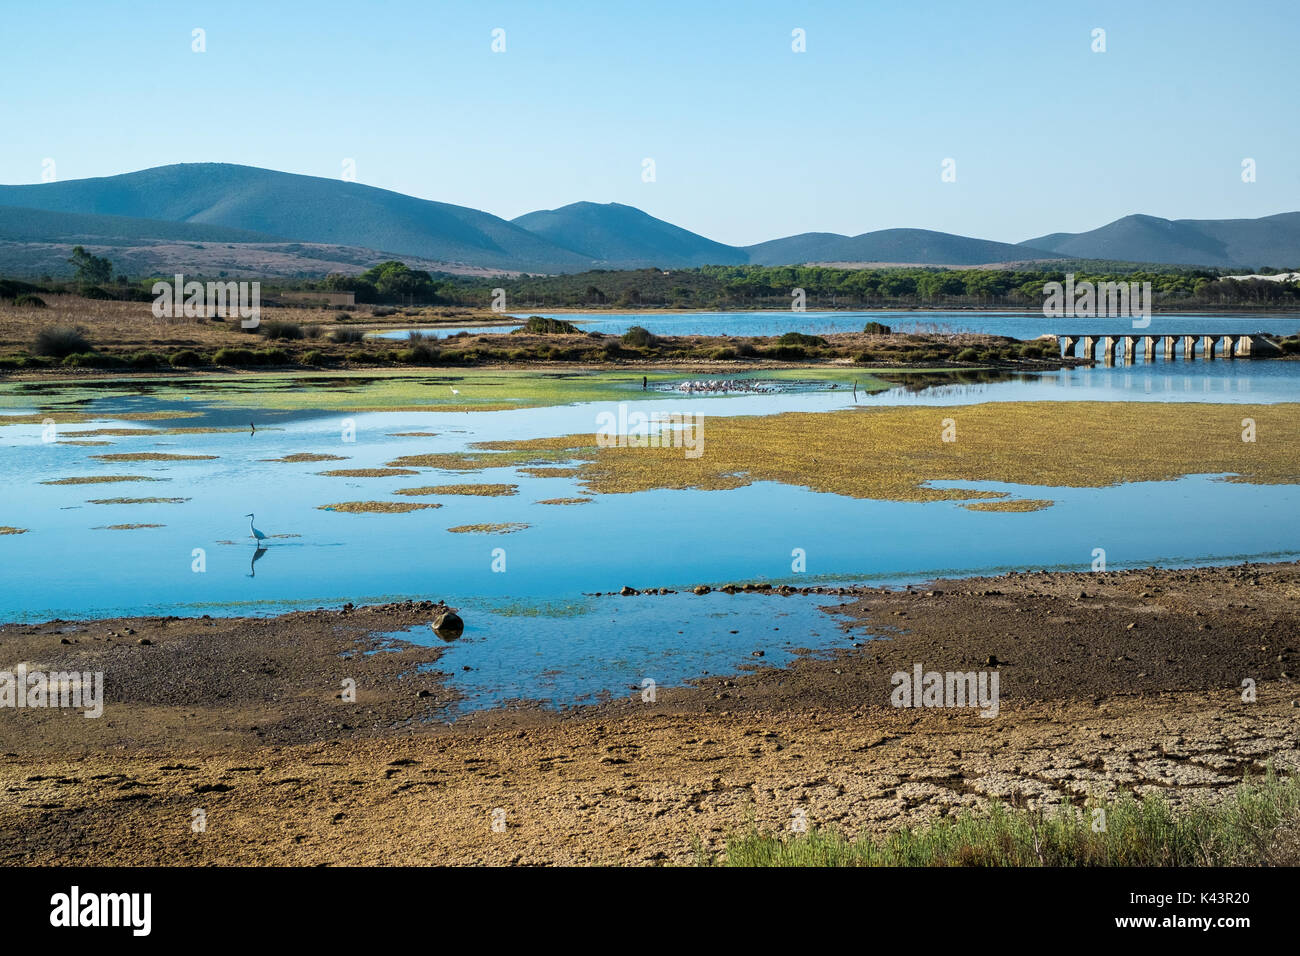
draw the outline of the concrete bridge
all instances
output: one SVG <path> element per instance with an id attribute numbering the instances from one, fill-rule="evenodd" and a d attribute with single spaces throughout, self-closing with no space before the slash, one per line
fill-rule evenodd
<path id="1" fill-rule="evenodd" d="M 1103 335 L 1055 335 L 1064 356 L 1074 356 L 1077 344 L 1082 343 L 1082 358 L 1096 359 L 1097 345 L 1101 345 L 1104 362 L 1113 363 L 1120 352 L 1130 364 L 1135 361 L 1140 347 L 1146 362 L 1154 361 L 1159 343 L 1164 360 L 1177 359 L 1180 346 L 1184 360 L 1196 359 L 1198 347 L 1204 359 L 1227 358 L 1247 358 L 1275 352 L 1277 347 L 1268 336 L 1261 333 L 1197 333 L 1187 334 L 1135 335 L 1131 334 Z"/>

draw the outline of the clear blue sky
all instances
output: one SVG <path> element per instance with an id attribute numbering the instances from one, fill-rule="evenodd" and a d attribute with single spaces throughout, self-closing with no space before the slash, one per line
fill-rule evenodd
<path id="1" fill-rule="evenodd" d="M 54 158 L 59 180 L 106 175 L 177 162 L 224 161 L 332 177 L 353 157 L 360 182 L 510 216 L 580 200 L 624 202 L 720 241 L 745 244 L 805 231 L 859 232 L 906 225 L 1014 242 L 1049 231 L 1089 229 L 1134 211 L 1173 218 L 1250 217 L 1300 209 L 1300 129 L 1294 110 L 1300 75 L 1300 16 L 1293 2 L 863 2 L 430 2 L 70 2 L 8 4 L 3 12 L 4 55 L 0 60 L 0 183 L 38 182 L 44 158 Z M 1257 160 L 1257 183 L 1240 181 L 1245 156 Z M 957 182 L 940 182 L 941 161 L 956 159 Z M 190 52 L 194 27 L 206 30 L 207 53 Z M 806 30 L 807 53 L 791 52 L 791 30 Z M 506 53 L 491 52 L 491 30 L 506 29 Z M 1106 53 L 1090 51 L 1094 27 L 1106 29 Z M 656 161 L 657 182 L 641 182 L 644 157 Z"/>

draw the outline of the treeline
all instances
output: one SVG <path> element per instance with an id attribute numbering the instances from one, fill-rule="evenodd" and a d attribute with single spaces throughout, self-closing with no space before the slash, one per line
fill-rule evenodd
<path id="1" fill-rule="evenodd" d="M 393 259 L 356 275 L 333 274 L 318 280 L 262 280 L 263 297 L 273 297 L 277 291 L 350 291 L 359 304 L 440 305 L 489 309 L 504 291 L 504 306 L 511 311 L 574 308 L 736 310 L 791 307 L 801 289 L 804 307 L 814 310 L 881 308 L 1040 308 L 1046 283 L 1064 282 L 1067 271 L 1079 282 L 1150 282 L 1156 309 L 1300 309 L 1300 283 L 1257 278 L 1233 279 L 1227 270 L 1168 267 L 1135 268 L 1119 263 L 1098 265 L 1094 260 L 1047 269 L 944 269 L 935 267 L 850 269 L 804 266 L 716 266 L 671 270 L 648 269 L 509 278 L 452 276 L 413 269 Z M 0 280 L 0 299 L 12 299 L 18 294 L 73 292 L 92 298 L 150 300 L 153 279 L 92 283 L 86 274 L 71 282 Z M 102 280 L 107 276 L 108 260 L 101 260 L 82 271 Z"/>
<path id="2" fill-rule="evenodd" d="M 1259 279 L 1228 279 L 1226 271 L 1182 268 L 1099 271 L 1092 269 L 953 270 L 933 268 L 841 269 L 818 267 L 719 266 L 677 270 L 596 271 L 567 275 L 506 278 L 468 278 L 389 269 L 390 281 L 367 279 L 375 270 L 358 277 L 331 276 L 318 287 L 356 291 L 358 302 L 395 302 L 488 308 L 501 288 L 509 309 L 584 308 L 668 308 L 714 310 L 790 307 L 800 289 L 808 309 L 844 309 L 882 307 L 1037 308 L 1043 301 L 1046 282 L 1064 282 L 1067 270 L 1073 273 L 1076 282 L 1150 282 L 1157 308 L 1236 307 L 1300 308 L 1300 284 Z"/>

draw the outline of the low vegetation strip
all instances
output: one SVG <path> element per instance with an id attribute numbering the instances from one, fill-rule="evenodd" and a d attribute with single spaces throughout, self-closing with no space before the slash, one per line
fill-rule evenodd
<path id="1" fill-rule="evenodd" d="M 1300 778 L 1271 772 L 1258 781 L 1245 781 L 1218 804 L 1204 802 L 1177 810 L 1158 793 L 1139 798 L 1129 795 L 1050 810 L 1027 810 L 994 803 L 983 811 L 966 810 L 957 816 L 881 836 L 866 834 L 852 841 L 833 831 L 812 830 L 807 833 L 780 835 L 755 831 L 729 840 L 723 854 L 696 853 L 700 865 L 759 866 L 1246 866 L 1300 864 Z"/>

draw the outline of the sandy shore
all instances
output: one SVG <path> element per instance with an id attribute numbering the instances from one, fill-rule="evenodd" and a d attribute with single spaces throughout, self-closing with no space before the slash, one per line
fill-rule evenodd
<path id="1" fill-rule="evenodd" d="M 661 692 L 652 704 L 636 695 L 564 713 L 530 710 L 483 713 L 449 724 L 439 718 L 451 693 L 414 664 L 437 660 L 437 648 L 368 655 L 375 633 L 429 621 L 434 605 L 414 603 L 256 619 L 143 619 L 0 627 L 0 666 L 105 672 L 106 713 L 94 721 L 66 711 L 0 709 L 0 859 L 10 863 L 689 863 L 695 844 L 719 850 L 727 834 L 750 827 L 785 829 L 794 815 L 851 832 L 894 828 L 998 797 L 1034 805 L 1124 790 L 1165 793 L 1172 801 L 1211 799 L 1267 765 L 1300 768 L 1296 633 L 1300 609 L 1300 564 L 1196 570 L 1016 575 L 935 583 L 927 590 L 825 596 L 847 624 L 865 621 L 880 640 L 850 640 L 836 653 Z M 998 670 L 1001 708 L 993 719 L 966 709 L 903 709 L 890 707 L 891 675 L 916 663 L 937 670 Z M 338 699 L 343 675 L 357 680 L 356 703 Z M 1256 702 L 1241 699 L 1246 679 L 1256 681 Z"/>

